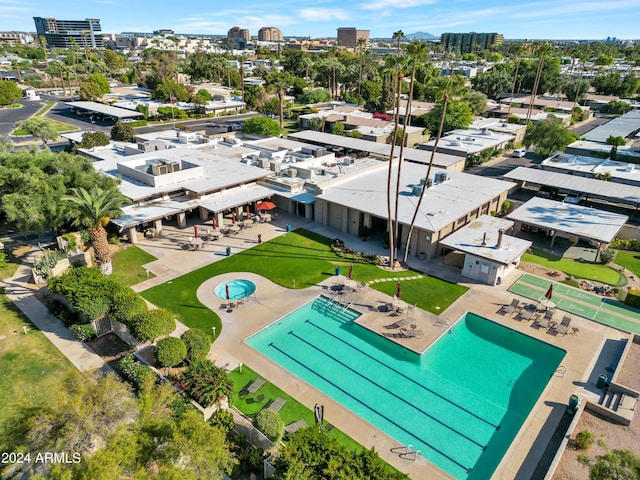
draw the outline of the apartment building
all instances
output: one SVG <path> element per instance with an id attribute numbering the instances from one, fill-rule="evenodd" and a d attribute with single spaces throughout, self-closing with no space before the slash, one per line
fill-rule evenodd
<path id="1" fill-rule="evenodd" d="M 70 48 L 74 43 L 82 47 L 97 48 L 103 48 L 103 40 L 100 34 L 101 28 L 99 19 L 72 20 L 60 20 L 53 18 L 33 17 L 34 19 L 36 30 L 38 36 L 43 35 L 47 41 L 47 45 L 51 48 Z"/>

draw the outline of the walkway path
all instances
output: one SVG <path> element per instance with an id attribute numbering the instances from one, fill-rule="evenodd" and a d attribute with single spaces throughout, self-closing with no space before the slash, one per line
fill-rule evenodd
<path id="1" fill-rule="evenodd" d="M 512 292 L 537 301 L 544 296 L 550 285 L 553 285 L 553 301 L 556 305 L 560 309 L 621 330 L 633 333 L 640 334 L 640 311 L 627 306 L 620 302 L 593 294 L 559 283 L 546 280 L 526 273 L 508 289 Z"/>
<path id="2" fill-rule="evenodd" d="M 36 295 L 37 289 L 34 284 L 30 283 L 34 255 L 39 251 L 34 248 L 19 267 L 13 277 L 2 282 L 7 296 L 22 312 L 68 359 L 79 371 L 89 371 L 100 369 L 104 371 L 111 370 L 101 357 L 93 352 L 89 347 L 75 338 L 67 327 L 58 319 L 50 315 L 47 309 Z"/>

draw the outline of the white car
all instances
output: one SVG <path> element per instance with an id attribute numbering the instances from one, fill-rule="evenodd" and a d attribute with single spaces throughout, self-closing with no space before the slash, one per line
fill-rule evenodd
<path id="1" fill-rule="evenodd" d="M 584 197 L 583 194 L 577 193 L 570 193 L 565 196 L 564 201 L 565 203 L 574 204 L 578 204 L 582 201 Z"/>
<path id="2" fill-rule="evenodd" d="M 527 150 L 523 148 L 519 148 L 521 149 L 517 149 L 512 152 L 511 156 L 515 158 L 521 158 L 526 156 Z"/>

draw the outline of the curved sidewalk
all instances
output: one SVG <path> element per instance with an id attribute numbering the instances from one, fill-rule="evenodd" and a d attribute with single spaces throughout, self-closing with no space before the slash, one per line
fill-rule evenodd
<path id="1" fill-rule="evenodd" d="M 36 250 L 31 250 L 26 259 L 19 267 L 13 277 L 2 282 L 7 296 L 21 311 L 51 342 L 80 371 L 92 371 L 98 369 L 109 372 L 111 369 L 100 356 L 95 353 L 86 345 L 75 338 L 67 327 L 58 319 L 51 316 L 46 307 L 36 296 L 36 286 L 30 283 L 31 275 L 32 259 Z"/>

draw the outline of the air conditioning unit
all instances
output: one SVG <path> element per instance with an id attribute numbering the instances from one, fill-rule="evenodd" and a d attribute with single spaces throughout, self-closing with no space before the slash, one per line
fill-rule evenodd
<path id="1" fill-rule="evenodd" d="M 428 179 L 426 182 L 426 187 L 427 189 L 432 187 L 433 185 L 433 179 Z"/>
<path id="2" fill-rule="evenodd" d="M 423 186 L 414 186 L 412 190 L 412 194 L 415 196 L 419 196 L 421 195 L 423 190 Z"/>
<path id="3" fill-rule="evenodd" d="M 448 180 L 448 174 L 443 172 L 439 172 L 435 174 L 435 183 L 437 184 L 445 182 Z"/>

